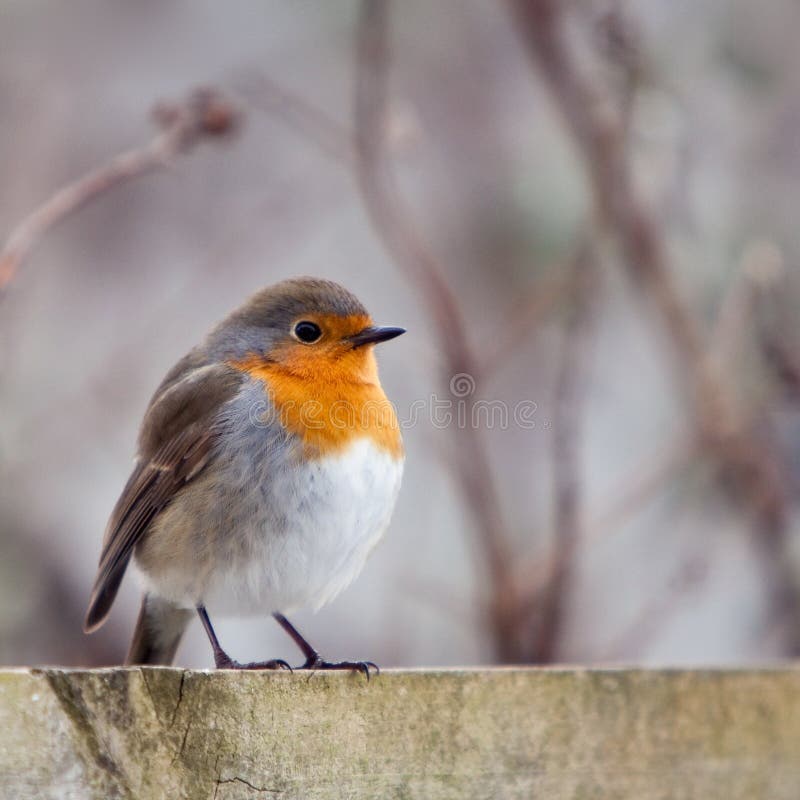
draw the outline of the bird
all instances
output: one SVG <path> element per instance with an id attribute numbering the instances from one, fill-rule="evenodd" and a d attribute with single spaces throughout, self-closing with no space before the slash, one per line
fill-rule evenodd
<path id="1" fill-rule="evenodd" d="M 204 340 L 171 368 L 149 401 L 139 432 L 134 467 L 108 521 L 84 625 L 89 634 L 105 623 L 129 563 L 133 561 L 145 587 L 126 665 L 171 665 L 187 625 L 197 613 L 208 637 L 217 669 L 292 669 L 282 658 L 242 664 L 229 656 L 217 638 L 209 616 L 272 615 L 306 656 L 300 669 L 333 669 L 369 672 L 378 665 L 370 661 L 326 662 L 285 616 L 301 607 L 321 608 L 353 581 L 387 528 L 397 499 L 406 457 L 397 416 L 380 383 L 374 347 L 406 332 L 402 327 L 378 327 L 354 294 L 332 280 L 294 277 L 258 291 L 211 330 Z"/>

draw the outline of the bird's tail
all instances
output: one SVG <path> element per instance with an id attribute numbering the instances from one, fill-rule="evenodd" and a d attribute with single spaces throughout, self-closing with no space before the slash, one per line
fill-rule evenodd
<path id="1" fill-rule="evenodd" d="M 151 594 L 144 594 L 132 641 L 126 660 L 126 665 L 171 665 L 184 632 L 192 616 L 192 611 L 179 607 L 168 601 Z"/>

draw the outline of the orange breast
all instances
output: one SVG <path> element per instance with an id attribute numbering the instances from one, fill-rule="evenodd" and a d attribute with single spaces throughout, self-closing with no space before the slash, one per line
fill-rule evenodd
<path id="1" fill-rule="evenodd" d="M 356 439 L 366 437 L 396 458 L 403 457 L 403 446 L 397 417 L 378 380 L 373 353 L 364 351 L 356 365 L 352 359 L 318 359 L 311 369 L 305 364 L 301 370 L 290 363 L 277 363 L 254 355 L 242 361 L 233 362 L 232 366 L 263 382 L 279 420 L 288 431 L 301 438 L 306 458 L 318 458 L 342 451 Z"/>

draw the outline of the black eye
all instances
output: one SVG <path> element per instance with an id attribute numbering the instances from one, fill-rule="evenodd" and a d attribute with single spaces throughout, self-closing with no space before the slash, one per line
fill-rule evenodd
<path id="1" fill-rule="evenodd" d="M 308 321 L 299 321 L 294 327 L 294 334 L 299 341 L 306 343 L 312 343 L 317 341 L 321 337 L 322 332 L 319 326 L 315 323 Z"/>

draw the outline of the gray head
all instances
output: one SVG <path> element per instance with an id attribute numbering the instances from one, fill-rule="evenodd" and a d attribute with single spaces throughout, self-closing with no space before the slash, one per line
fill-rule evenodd
<path id="1" fill-rule="evenodd" d="M 252 356 L 258 356 L 277 361 L 298 357 L 305 361 L 314 357 L 334 357 L 350 350 L 393 338 L 404 331 L 399 328 L 376 328 L 365 308 L 354 295 L 335 282 L 312 278 L 297 278 L 283 281 L 259 291 L 214 328 L 206 340 L 207 354 L 214 361 L 236 361 Z"/>

